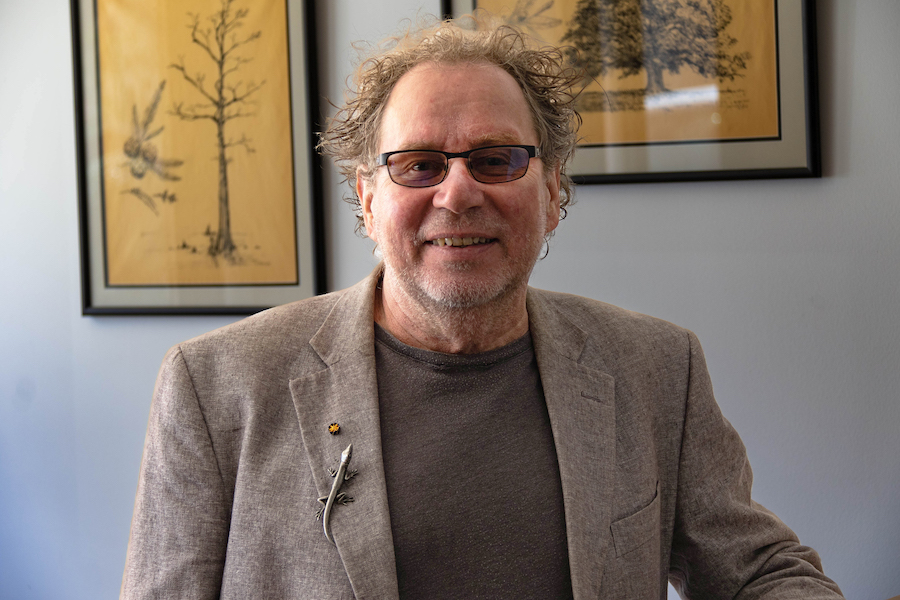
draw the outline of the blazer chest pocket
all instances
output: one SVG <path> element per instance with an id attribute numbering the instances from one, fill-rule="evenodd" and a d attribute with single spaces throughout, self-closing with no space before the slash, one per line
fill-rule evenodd
<path id="1" fill-rule="evenodd" d="M 647 506 L 628 516 L 611 523 L 611 532 L 617 557 L 623 556 L 649 542 L 654 538 L 659 539 L 660 513 L 659 482 L 656 486 L 656 493 L 653 499 Z"/>

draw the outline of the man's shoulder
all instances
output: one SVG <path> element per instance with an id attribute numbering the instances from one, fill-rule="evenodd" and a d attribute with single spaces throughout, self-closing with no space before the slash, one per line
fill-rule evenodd
<path id="1" fill-rule="evenodd" d="M 250 344 L 257 339 L 265 339 L 270 346 L 275 340 L 294 338 L 308 340 L 316 331 L 346 291 L 342 290 L 293 302 L 268 309 L 188 340 L 179 345 L 184 349 L 197 349 L 235 342 Z"/>
<path id="2" fill-rule="evenodd" d="M 265 342 L 265 347 L 271 349 L 281 343 L 286 344 L 297 342 L 305 344 L 315 335 L 326 321 L 334 322 L 349 327 L 357 326 L 367 311 L 371 315 L 371 305 L 374 288 L 380 276 L 380 265 L 370 276 L 347 288 L 270 308 L 231 324 L 201 335 L 180 344 L 182 348 L 203 348 L 223 344 L 239 343 L 250 346 L 257 340 Z"/>
<path id="3" fill-rule="evenodd" d="M 681 338 L 687 333 L 686 329 L 663 319 L 613 305 L 605 302 L 574 294 L 529 288 L 529 294 L 534 304 L 541 304 L 558 312 L 574 325 L 589 334 L 601 331 L 608 333 L 618 332 L 623 335 L 645 336 L 650 335 L 673 335 Z"/>
<path id="4" fill-rule="evenodd" d="M 623 373 L 638 365 L 648 368 L 669 368 L 675 363 L 685 365 L 689 362 L 693 344 L 691 332 L 668 321 L 592 299 L 571 294 L 530 289 L 529 298 L 533 331 L 545 342 L 550 338 L 557 351 L 602 370 L 613 373 Z"/>

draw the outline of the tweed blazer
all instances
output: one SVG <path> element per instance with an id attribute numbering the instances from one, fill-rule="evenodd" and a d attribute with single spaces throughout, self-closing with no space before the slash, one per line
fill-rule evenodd
<path id="1" fill-rule="evenodd" d="M 352 288 L 271 309 L 174 347 L 165 359 L 154 394 L 121 593 L 121 599 L 395 599 L 399 597 L 381 447 L 374 351 L 373 303 L 379 272 Z M 527 304 L 530 328 L 559 460 L 573 590 L 576 599 L 665 599 L 667 578 L 692 598 L 840 598 L 838 587 L 822 574 L 818 556 L 775 516 L 750 499 L 751 473 L 742 443 L 715 403 L 700 346 L 692 333 L 668 323 L 577 296 L 528 289 Z M 336 467 L 342 449 L 353 442 L 352 466 L 360 473 L 346 485 L 355 502 L 337 507 L 330 518 L 336 545 L 326 540 L 315 514 L 333 484 L 327 468 Z M 340 423 L 340 435 L 329 435 L 328 425 Z"/>

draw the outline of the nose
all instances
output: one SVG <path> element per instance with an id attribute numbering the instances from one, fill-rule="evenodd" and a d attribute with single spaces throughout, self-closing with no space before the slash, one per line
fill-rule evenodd
<path id="1" fill-rule="evenodd" d="M 484 196 L 481 184 L 474 179 L 469 171 L 464 158 L 454 158 L 449 161 L 448 173 L 445 178 L 435 189 L 435 194 L 433 198 L 433 203 L 435 207 L 447 209 L 456 214 L 461 214 L 472 208 L 480 206 L 484 203 Z"/>

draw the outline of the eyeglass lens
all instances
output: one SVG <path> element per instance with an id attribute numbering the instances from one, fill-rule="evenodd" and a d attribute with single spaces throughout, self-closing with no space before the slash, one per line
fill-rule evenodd
<path id="1" fill-rule="evenodd" d="M 515 147 L 496 147 L 473 150 L 468 156 L 468 167 L 474 179 L 482 183 L 497 183 L 513 181 L 524 176 L 527 171 L 530 157 L 527 149 Z M 403 151 L 392 154 L 386 161 L 391 179 L 398 184 L 411 187 L 426 187 L 436 185 L 443 180 L 448 170 L 449 158 L 442 153 L 431 151 Z"/>

